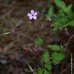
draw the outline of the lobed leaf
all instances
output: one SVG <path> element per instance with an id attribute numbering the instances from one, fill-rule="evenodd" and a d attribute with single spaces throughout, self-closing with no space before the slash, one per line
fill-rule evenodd
<path id="1" fill-rule="evenodd" d="M 48 45 L 48 48 L 52 49 L 54 51 L 60 51 L 64 48 L 62 46 L 56 45 Z"/>
<path id="2" fill-rule="evenodd" d="M 45 63 L 49 62 L 49 52 L 47 50 L 42 54 L 41 58 L 41 62 Z"/>
<path id="3" fill-rule="evenodd" d="M 43 45 L 44 41 L 40 38 L 39 38 L 35 40 L 35 44 L 38 46 L 39 46 Z"/>
<path id="4" fill-rule="evenodd" d="M 65 55 L 64 54 L 60 52 L 61 53 L 55 52 L 52 54 L 52 60 L 53 58 L 52 63 L 55 64 L 59 64 L 65 57 Z"/>

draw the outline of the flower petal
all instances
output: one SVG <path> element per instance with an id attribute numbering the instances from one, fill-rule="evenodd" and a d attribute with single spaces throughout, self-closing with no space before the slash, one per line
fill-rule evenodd
<path id="1" fill-rule="evenodd" d="M 27 15 L 31 21 L 33 18 L 33 17 L 31 13 L 28 13 Z"/>
<path id="2" fill-rule="evenodd" d="M 33 15 L 30 13 L 27 14 L 28 18 L 29 17 Z"/>
<path id="3" fill-rule="evenodd" d="M 32 15 L 33 19 L 37 19 L 37 16 L 33 16 Z"/>
<path id="4" fill-rule="evenodd" d="M 37 12 L 34 12 L 34 15 L 37 15 Z"/>
<path id="5" fill-rule="evenodd" d="M 34 10 L 31 10 L 31 14 L 34 15 L 35 11 L 34 13 Z"/>
<path id="6" fill-rule="evenodd" d="M 32 20 L 33 18 L 32 14 L 30 17 L 29 15 L 29 19 Z"/>

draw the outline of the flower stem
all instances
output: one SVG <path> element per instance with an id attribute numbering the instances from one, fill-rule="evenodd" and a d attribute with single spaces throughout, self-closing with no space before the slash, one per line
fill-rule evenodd
<path id="1" fill-rule="evenodd" d="M 35 20 L 32 20 L 33 28 L 33 34 L 35 33 L 34 28 L 35 30 L 34 21 Z M 33 35 L 33 42 L 34 48 L 35 46 L 35 40 Z"/>

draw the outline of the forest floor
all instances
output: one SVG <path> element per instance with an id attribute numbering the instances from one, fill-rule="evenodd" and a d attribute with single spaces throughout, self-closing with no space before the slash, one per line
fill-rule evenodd
<path id="1" fill-rule="evenodd" d="M 32 67 L 35 71 L 38 64 L 39 66 L 39 61 L 38 61 L 40 54 L 41 56 L 41 51 L 42 51 L 46 48 L 46 44 L 47 45 L 53 41 L 53 42 L 57 43 L 61 42 L 61 44 L 62 44 L 66 43 L 71 35 L 74 34 L 74 28 L 70 28 L 69 30 L 70 36 L 66 36 L 65 32 L 64 31 L 60 32 L 58 32 L 58 35 L 55 34 L 56 32 L 55 33 L 50 31 L 50 28 L 48 24 L 49 24 L 47 20 L 42 16 L 43 12 L 37 10 L 35 6 L 33 5 L 34 3 L 26 1 L 27 2 L 23 1 L 19 2 L 21 1 L 12 0 L 9 2 L 8 2 L 9 0 L 6 2 L 4 2 L 0 1 L 0 74 L 33 74 L 30 70 L 28 66 L 28 64 L 31 64 Z M 62 66 L 63 64 L 64 68 L 63 70 L 62 67 L 61 68 L 61 73 L 62 74 L 70 74 L 70 56 L 69 58 L 64 60 L 63 63 L 59 64 L 60 65 L 58 66 L 54 66 L 53 73 L 54 74 L 59 74 L 59 66 L 61 66 Z M 28 12 L 29 14 L 30 10 L 36 10 L 38 12 L 38 16 L 37 20 L 34 21 L 34 29 L 33 26 L 33 22 L 29 20 L 28 16 L 27 18 L 27 14 Z M 35 47 L 34 49 L 33 38 L 36 39 L 39 37 L 41 38 L 45 41 L 45 45 L 44 45 L 41 47 Z M 74 41 L 70 41 L 72 42 L 70 44 L 69 50 L 72 50 L 72 52 L 74 51 L 73 46 Z M 26 51 L 26 49 L 29 49 L 29 51 Z M 62 72 L 64 72 L 66 73 L 62 73 Z M 74 38 L 72 39 L 73 40 L 74 40 Z M 45 9 L 44 7 L 43 9 Z M 68 53 L 70 53 L 69 51 Z"/>

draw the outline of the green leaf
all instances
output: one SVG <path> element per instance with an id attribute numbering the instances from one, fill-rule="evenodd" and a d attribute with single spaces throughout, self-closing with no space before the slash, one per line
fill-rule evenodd
<path id="1" fill-rule="evenodd" d="M 40 62 L 41 61 L 42 66 L 42 70 L 39 71 L 38 74 L 43 73 L 41 74 L 52 74 L 50 73 L 52 69 L 52 66 L 49 55 L 49 51 L 48 50 L 44 50 L 46 51 L 42 54 L 41 58 Z M 42 71 L 43 71 L 44 72 L 42 72 Z"/>
<path id="2" fill-rule="evenodd" d="M 72 4 L 68 6 L 65 10 L 65 12 L 70 14 L 72 8 Z"/>
<path id="3" fill-rule="evenodd" d="M 51 5 L 48 11 L 47 18 L 50 19 L 51 19 L 54 13 L 53 5 L 52 7 Z"/>
<path id="4" fill-rule="evenodd" d="M 49 63 L 44 64 L 44 67 L 50 71 L 52 70 L 52 66 L 51 62 L 47 62 Z"/>
<path id="5" fill-rule="evenodd" d="M 71 20 L 68 24 L 67 26 L 73 26 L 74 28 L 74 20 Z"/>
<path id="6" fill-rule="evenodd" d="M 37 74 L 51 74 L 51 72 L 45 69 L 38 69 Z"/>
<path id="7" fill-rule="evenodd" d="M 39 38 L 35 40 L 35 44 L 38 46 L 39 46 L 43 45 L 44 41 L 40 38 Z"/>
<path id="8" fill-rule="evenodd" d="M 47 50 L 42 54 L 41 58 L 41 62 L 44 63 L 50 62 L 49 59 L 49 52 Z"/>
<path id="9" fill-rule="evenodd" d="M 37 70 L 37 74 L 43 74 L 43 69 L 38 68 L 40 69 Z"/>
<path id="10" fill-rule="evenodd" d="M 53 22 L 52 26 L 54 27 L 53 30 L 55 31 L 59 29 L 64 26 L 66 25 L 64 24 L 67 24 L 69 20 L 68 21 L 68 17 L 63 14 L 63 12 L 59 12 L 56 16 L 56 17 L 53 18 Z"/>
<path id="11" fill-rule="evenodd" d="M 48 48 L 52 49 L 54 51 L 60 51 L 64 48 L 62 46 L 54 45 L 48 45 Z"/>
<path id="12" fill-rule="evenodd" d="M 55 31 L 61 28 L 63 25 L 60 20 L 53 22 L 53 24 L 52 24 L 54 28 L 52 29 Z"/>
<path id="13" fill-rule="evenodd" d="M 53 58 L 52 63 L 55 64 L 59 64 L 65 57 L 65 55 L 64 54 L 59 52 L 58 54 L 58 52 L 54 52 L 52 55 L 52 60 Z"/>
<path id="14" fill-rule="evenodd" d="M 70 19 L 72 16 L 72 4 L 68 6 L 67 6 L 65 10 L 64 11 Z"/>
<path id="15" fill-rule="evenodd" d="M 56 5 L 62 9 L 60 10 L 64 10 L 63 11 L 66 9 L 66 4 L 61 0 L 54 0 Z"/>
<path id="16" fill-rule="evenodd" d="M 47 69 L 44 69 L 44 73 L 42 74 L 51 74 L 51 72 L 46 70 Z"/>

